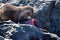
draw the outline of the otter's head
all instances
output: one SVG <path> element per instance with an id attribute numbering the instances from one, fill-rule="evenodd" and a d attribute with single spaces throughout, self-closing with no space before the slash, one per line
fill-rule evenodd
<path id="1" fill-rule="evenodd" d="M 19 12 L 19 18 L 18 16 L 19 21 L 21 19 L 30 19 L 34 12 L 33 8 L 30 6 L 24 6 L 20 7 L 17 7 L 17 9 L 21 10 L 20 14 Z M 21 9 L 19 9 L 19 8 L 20 8 Z"/>

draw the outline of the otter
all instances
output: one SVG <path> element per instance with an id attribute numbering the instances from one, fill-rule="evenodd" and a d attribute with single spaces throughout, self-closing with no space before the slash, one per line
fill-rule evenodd
<path id="1" fill-rule="evenodd" d="M 29 6 L 17 6 L 19 7 L 15 6 L 14 6 L 8 3 L 6 3 L 1 6 L 0 7 L 0 17 L 1 21 L 13 20 L 12 21 L 20 20 L 20 18 L 22 18 L 24 16 L 29 16 L 33 15 L 33 7 Z"/>

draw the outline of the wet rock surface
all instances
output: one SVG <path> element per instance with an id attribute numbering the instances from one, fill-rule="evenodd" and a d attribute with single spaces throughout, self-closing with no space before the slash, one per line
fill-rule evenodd
<path id="1" fill-rule="evenodd" d="M 60 2 L 58 2 L 55 4 L 54 8 L 50 17 L 51 18 L 51 24 L 53 25 L 51 27 L 54 27 L 55 29 L 53 29 L 53 32 L 57 33 L 57 34 L 60 34 L 60 31 L 59 30 L 60 30 L 60 11 L 59 11 L 60 10 L 60 7 L 59 6 L 60 6 Z M 55 30 L 55 31 L 54 31 Z"/>
<path id="2" fill-rule="evenodd" d="M 45 1 L 40 1 L 40 0 L 30 0 L 30 1 L 26 1 L 26 0 L 19 0 L 19 1 L 8 0 L 6 1 L 6 0 L 5 1 L 2 1 L 4 4 L 6 2 L 10 3 L 11 4 L 16 6 L 26 6 L 26 5 L 29 5 L 32 6 L 34 8 L 34 13 L 35 13 L 33 16 L 35 18 L 38 20 L 42 23 L 42 28 L 43 28 L 49 31 L 49 32 L 55 33 L 60 36 L 60 11 L 59 11 L 60 10 L 60 3 L 59 0 L 56 0 L 56 1 L 47 1 L 46 3 Z M 23 33 L 24 35 L 26 36 L 26 39 L 28 36 L 25 35 L 26 33 L 24 33 L 21 31 L 19 32 L 19 33 L 16 33 L 14 35 L 11 36 L 15 38 L 18 37 L 19 38 L 18 36 L 14 37 L 14 35 L 16 35 L 17 34 L 19 35 Z M 21 28 L 17 28 L 18 30 L 19 31 L 19 29 L 21 30 Z M 48 40 L 48 39 L 43 39 L 43 40 Z M 29 34 L 29 35 L 33 35 L 33 34 Z M 30 37 L 30 38 L 34 38 L 34 37 Z M 46 36 L 43 36 L 43 37 L 46 37 Z M 28 40 L 29 38 L 25 40 Z M 34 28 L 32 30 L 34 30 Z M 24 36 L 22 36 L 24 38 Z M 51 40 L 53 40 L 52 38 Z M 38 30 L 38 27 L 37 30 Z M 37 34 L 40 35 L 40 34 Z M 24 40 L 24 39 L 21 39 Z M 30 39 L 33 40 L 33 39 Z M 10 23 L 9 24 L 10 24 Z M 24 27 L 25 28 L 25 27 Z M 30 29 L 30 28 L 29 28 Z M 25 31 L 26 31 L 26 30 Z M 31 31 L 31 30 L 30 30 Z M 40 30 L 39 30 L 40 31 Z M 21 33 L 20 32 L 21 32 Z M 28 33 L 28 32 L 27 32 Z M 41 33 L 41 32 L 40 32 Z M 19 34 L 20 33 L 20 34 Z M 43 33 L 42 33 L 43 34 Z M 4 35 L 3 36 L 4 36 Z M 35 37 L 36 38 L 36 37 Z M 37 39 L 38 40 L 38 39 Z M 54 40 L 55 40 L 55 39 Z"/>
<path id="3" fill-rule="evenodd" d="M 52 40 L 52 39 L 56 40 L 60 40 L 58 36 L 55 34 L 50 33 L 48 32 L 44 32 L 42 31 L 38 28 L 34 26 L 27 24 L 14 24 L 16 23 L 10 24 L 13 22 L 3 22 L 1 23 L 0 24 L 1 24 L 0 27 L 1 28 L 0 31 L 0 36 L 4 37 L 3 39 L 5 40 L 5 38 L 7 39 L 18 40 L 16 39 L 21 40 L 42 40 L 40 39 L 44 40 Z M 9 24 L 8 25 L 8 23 L 9 23 Z M 46 36 L 46 39 L 45 38 Z M 47 39 L 47 38 L 48 38 L 49 39 Z"/>

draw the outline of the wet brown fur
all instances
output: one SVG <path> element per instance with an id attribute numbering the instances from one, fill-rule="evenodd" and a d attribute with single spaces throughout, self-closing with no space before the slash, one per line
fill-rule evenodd
<path id="1" fill-rule="evenodd" d="M 20 13 L 17 15 L 16 14 L 17 9 L 18 10 L 23 12 L 23 10 L 30 10 L 32 11 L 28 12 L 29 15 L 32 15 L 33 13 L 33 8 L 30 6 L 19 6 L 17 7 L 7 3 L 5 4 L 4 5 L 0 7 L 0 18 L 4 21 L 10 20 L 14 21 L 16 19 L 14 18 L 18 16 L 19 15 L 20 15 Z M 26 14 L 27 14 L 27 13 L 26 13 Z M 15 16 L 15 15 L 16 15 L 16 16 Z M 19 17 L 20 17 L 20 16 L 19 16 Z"/>

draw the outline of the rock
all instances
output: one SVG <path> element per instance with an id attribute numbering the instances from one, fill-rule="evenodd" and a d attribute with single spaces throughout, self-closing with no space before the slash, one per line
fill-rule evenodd
<path id="1" fill-rule="evenodd" d="M 11 39 L 16 40 L 18 39 L 18 40 L 29 40 L 29 38 L 34 37 L 38 38 L 38 39 L 41 39 L 41 37 L 43 33 L 42 32 L 39 28 L 36 27 L 28 24 L 11 24 L 11 22 L 9 22 L 7 23 L 7 22 L 5 23 L 3 22 L 2 25 L 0 26 L 1 29 L 0 29 L 1 31 L 0 32 L 1 34 L 0 35 L 7 38 L 9 38 L 10 37 Z M 10 23 L 9 25 L 8 23 Z M 3 33 L 1 33 L 2 31 Z M 1 34 L 2 34 L 2 35 Z M 9 35 L 8 35 L 9 34 Z M 10 36 L 11 36 L 11 37 Z"/>
<path id="2" fill-rule="evenodd" d="M 43 37 L 42 35 L 42 40 L 60 40 L 60 39 L 56 34 L 48 33 L 44 33 Z"/>
<path id="3" fill-rule="evenodd" d="M 5 39 L 1 36 L 0 35 L 0 40 L 4 40 Z"/>
<path id="4" fill-rule="evenodd" d="M 52 33 L 44 32 L 40 30 L 40 29 L 34 26 L 28 24 L 16 24 L 14 23 L 14 24 L 11 24 L 11 22 L 9 22 L 7 23 L 7 22 L 6 23 L 4 21 L 0 27 L 2 27 L 0 30 L 1 30 L 1 32 L 3 32 L 5 35 L 4 35 L 4 38 L 7 38 L 7 39 L 12 39 L 12 40 L 41 40 L 41 39 L 44 40 L 45 37 L 46 37 L 46 40 L 56 39 L 57 40 L 57 39 L 60 40 L 59 37 L 56 34 L 52 34 Z M 8 28 L 6 28 L 7 30 L 1 29 L 5 27 L 8 27 Z M 5 31 L 4 33 L 3 31 Z M 1 36 L 3 36 L 0 34 Z M 10 23 L 10 24 L 7 24 Z M 3 27 L 2 26 L 3 26 Z M 3 31 L 2 30 L 3 30 Z"/>
<path id="5" fill-rule="evenodd" d="M 40 39 L 44 40 L 45 37 L 46 39 L 47 40 L 60 40 L 58 36 L 55 34 L 50 33 L 46 32 L 42 32 L 39 28 L 37 28 L 31 25 L 26 24 L 28 25 L 24 24 L 20 24 L 20 27 L 16 27 L 16 28 L 15 32 L 12 32 L 12 35 L 9 37 L 13 40 L 18 40 L 16 39 L 21 40 L 42 40 Z M 17 25 L 18 25 L 18 24 L 17 23 Z"/>
<path id="6" fill-rule="evenodd" d="M 25 25 L 26 24 L 23 25 L 23 24 L 19 26 L 21 27 L 16 27 L 16 31 L 18 32 L 12 32 L 13 35 L 11 37 L 12 40 L 18 40 L 16 39 L 21 40 L 29 40 L 31 36 L 32 37 L 35 37 L 39 39 L 41 39 L 42 34 L 44 34 L 40 31 L 41 30 L 31 25 L 27 25 L 29 24 Z"/>
<path id="7" fill-rule="evenodd" d="M 54 26 L 54 29 L 55 30 L 51 29 L 54 33 L 59 34 L 60 34 L 60 10 L 59 12 L 60 8 L 60 2 L 58 1 L 55 6 L 50 17 L 51 19 L 51 24 L 53 28 Z"/>
<path id="8" fill-rule="evenodd" d="M 38 12 L 35 13 L 34 18 L 35 18 L 41 22 L 42 24 L 42 28 L 44 28 L 48 30 L 50 30 L 51 26 L 50 20 L 50 16 L 54 7 L 55 3 L 55 1 L 48 1 L 41 3 L 40 6 L 43 6 L 39 8 Z M 36 15 L 36 13 L 37 13 L 37 14 Z"/>

